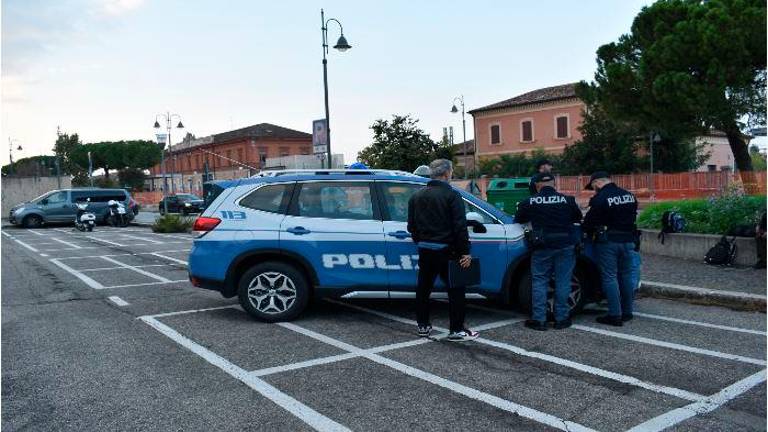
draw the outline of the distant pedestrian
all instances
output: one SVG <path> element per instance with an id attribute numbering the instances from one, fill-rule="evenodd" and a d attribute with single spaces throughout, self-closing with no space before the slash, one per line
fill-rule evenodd
<path id="1" fill-rule="evenodd" d="M 602 288 L 608 303 L 609 310 L 608 314 L 597 318 L 598 323 L 619 326 L 633 318 L 633 307 L 635 288 L 639 274 L 638 266 L 640 261 L 636 255 L 636 217 L 638 205 L 634 195 L 613 183 L 607 172 L 599 171 L 592 174 L 586 189 L 597 191 L 596 195 L 591 198 L 588 211 L 584 218 L 583 229 L 594 239 L 596 256 L 601 278 Z"/>
<path id="2" fill-rule="evenodd" d="M 756 253 L 758 260 L 754 266 L 755 269 L 762 269 L 766 268 L 766 212 L 764 211 L 760 220 L 756 227 L 755 231 L 756 247 Z"/>
<path id="3" fill-rule="evenodd" d="M 438 158 L 429 165 L 431 180 L 427 186 L 413 195 L 408 204 L 408 230 L 419 249 L 419 267 L 416 300 L 418 336 L 428 337 L 432 330 L 430 319 L 430 297 L 437 276 L 441 277 L 446 286 L 449 302 L 450 331 L 448 337 L 448 341 L 462 341 L 476 338 L 479 334 L 465 327 L 465 286 L 450 286 L 448 274 L 450 260 L 458 260 L 462 267 L 467 268 L 471 265 L 470 244 L 463 198 L 449 183 L 453 173 L 452 163 L 448 160 Z"/>
<path id="4" fill-rule="evenodd" d="M 550 160 L 546 159 L 542 159 L 537 162 L 535 166 L 536 172 L 530 181 L 529 185 L 529 189 L 530 195 L 534 195 L 538 193 L 534 180 L 537 174 L 541 174 L 545 173 L 550 174 L 552 173 L 553 166 Z"/>
<path id="5" fill-rule="evenodd" d="M 547 330 L 547 296 L 550 280 L 554 277 L 555 283 L 554 306 L 555 329 L 563 329 L 571 327 L 569 299 L 571 292 L 571 280 L 575 262 L 575 245 L 578 241 L 577 234 L 574 224 L 581 221 L 582 213 L 572 196 L 563 195 L 555 190 L 554 175 L 547 173 L 540 173 L 534 176 L 533 181 L 538 191 L 534 196 L 520 202 L 515 218 L 518 223 L 531 223 L 532 227 L 529 237 L 529 243 L 533 250 L 531 261 L 532 285 L 531 319 L 525 322 L 525 327 L 542 331 Z"/>

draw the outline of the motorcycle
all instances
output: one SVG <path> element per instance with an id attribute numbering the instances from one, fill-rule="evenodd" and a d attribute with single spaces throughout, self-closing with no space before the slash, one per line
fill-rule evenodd
<path id="1" fill-rule="evenodd" d="M 116 227 L 126 227 L 128 224 L 128 220 L 125 206 L 120 202 L 115 200 L 111 200 L 107 202 L 108 208 L 108 214 L 107 221 L 111 226 Z"/>
<path id="2" fill-rule="evenodd" d="M 78 209 L 75 219 L 75 228 L 79 231 L 83 232 L 86 231 L 90 232 L 93 231 L 96 221 L 96 217 L 94 213 L 87 211 L 87 208 L 90 202 L 86 201 L 87 202 L 77 202 L 76 205 Z"/>

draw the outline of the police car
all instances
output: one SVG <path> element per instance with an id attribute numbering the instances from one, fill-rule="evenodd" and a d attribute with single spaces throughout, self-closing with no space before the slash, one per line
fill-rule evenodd
<path id="1" fill-rule="evenodd" d="M 409 197 L 428 183 L 427 179 L 404 172 L 381 170 L 299 170 L 271 172 L 247 179 L 212 182 L 206 194 L 206 209 L 193 224 L 197 235 L 189 256 L 189 275 L 193 286 L 220 291 L 227 298 L 237 296 L 243 308 L 257 319 L 273 322 L 293 319 L 303 311 L 312 297 L 361 298 L 414 298 L 417 279 L 418 252 L 406 228 Z M 468 298 L 491 298 L 526 309 L 530 307 L 530 254 L 524 242 L 524 226 L 514 223 L 514 218 L 466 192 L 459 190 L 465 203 L 473 256 L 480 259 L 482 276 L 480 285 L 468 289 Z M 572 283 L 571 306 L 575 312 L 599 289 L 599 277 L 593 262 L 582 255 L 578 260 Z M 444 286 L 438 281 L 435 296 L 444 295 Z"/>

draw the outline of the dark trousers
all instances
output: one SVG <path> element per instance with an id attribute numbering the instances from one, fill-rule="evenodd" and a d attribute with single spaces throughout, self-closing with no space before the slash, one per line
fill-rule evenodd
<path id="1" fill-rule="evenodd" d="M 419 261 L 418 282 L 416 296 L 416 307 L 417 321 L 419 325 L 430 325 L 430 296 L 437 276 L 441 277 L 446 286 L 449 302 L 450 332 L 456 332 L 464 330 L 465 308 L 465 287 L 451 287 L 448 281 L 448 267 L 451 256 L 450 252 L 446 250 L 434 250 L 419 248 Z"/>
<path id="2" fill-rule="evenodd" d="M 756 238 L 756 247 L 757 257 L 758 263 L 762 264 L 766 264 L 766 238 L 758 235 Z"/>

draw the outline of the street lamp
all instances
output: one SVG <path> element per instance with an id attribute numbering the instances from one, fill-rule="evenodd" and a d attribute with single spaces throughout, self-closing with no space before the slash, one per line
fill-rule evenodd
<path id="1" fill-rule="evenodd" d="M 162 117 L 166 123 L 167 137 L 167 145 L 170 149 L 171 141 L 172 120 L 176 117 L 179 121 L 176 128 L 182 129 L 185 127 L 181 121 L 181 117 L 177 114 L 172 114 L 168 112 L 156 115 L 156 120 L 153 127 L 158 130 L 161 126 L 158 119 Z M 164 213 L 167 214 L 167 203 L 165 199 L 168 187 L 167 182 L 165 164 L 165 145 L 161 150 L 161 171 L 163 179 L 163 189 L 162 193 L 163 201 Z"/>
<path id="2" fill-rule="evenodd" d="M 654 153 L 653 149 L 654 143 L 657 143 L 661 141 L 661 138 L 659 134 L 652 131 L 649 133 L 650 155 L 650 196 L 651 202 L 655 200 L 654 170 Z"/>
<path id="3" fill-rule="evenodd" d="M 453 113 L 458 113 L 458 109 L 456 105 L 456 101 L 459 101 L 461 108 L 462 121 L 463 135 L 463 142 L 464 164 L 464 178 L 467 179 L 468 177 L 468 165 L 467 160 L 468 152 L 467 147 L 466 132 L 465 109 L 463 94 L 459 97 L 455 97 L 453 101 L 453 105 L 450 112 Z M 473 169 L 474 172 L 474 166 Z"/>
<path id="4" fill-rule="evenodd" d="M 12 154 L 13 150 L 13 143 L 18 141 L 17 139 L 13 139 L 9 137 L 8 136 L 9 148 L 9 157 L 10 161 L 9 168 L 9 176 L 13 176 L 13 158 Z M 18 152 L 23 150 L 21 145 L 19 144 L 17 148 Z"/>
<path id="5" fill-rule="evenodd" d="M 343 28 L 340 22 L 334 18 L 329 18 L 326 22 L 323 9 L 321 9 L 321 22 L 323 57 L 322 61 L 323 65 L 324 93 L 325 110 L 327 157 L 328 169 L 332 169 L 331 138 L 331 131 L 329 121 L 328 85 L 327 74 L 327 61 L 326 56 L 328 53 L 328 23 L 332 21 L 336 22 L 340 28 L 340 36 L 336 44 L 333 48 L 338 50 L 344 52 L 351 48 L 343 34 Z"/>

